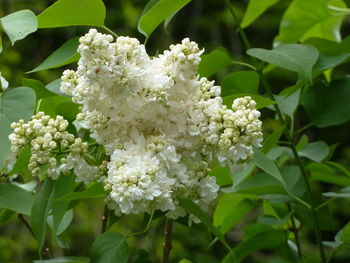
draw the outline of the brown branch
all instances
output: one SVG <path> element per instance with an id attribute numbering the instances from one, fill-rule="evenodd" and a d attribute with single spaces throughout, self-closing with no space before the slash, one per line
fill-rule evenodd
<path id="1" fill-rule="evenodd" d="M 165 240 L 163 244 L 163 254 L 162 263 L 169 263 L 170 251 L 171 253 L 172 245 L 172 234 L 173 222 L 171 219 L 167 218 L 166 217 L 165 226 Z"/>

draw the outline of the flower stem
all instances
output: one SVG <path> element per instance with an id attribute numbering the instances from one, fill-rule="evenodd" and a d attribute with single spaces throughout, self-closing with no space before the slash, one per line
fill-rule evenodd
<path id="1" fill-rule="evenodd" d="M 167 218 L 166 217 L 165 226 L 165 240 L 163 244 L 163 252 L 162 263 L 169 263 L 170 251 L 171 253 L 172 245 L 172 234 L 173 222 L 171 219 Z"/>
<path id="2" fill-rule="evenodd" d="M 116 38 L 120 37 L 119 36 L 119 35 L 112 31 L 112 30 L 105 26 L 99 26 L 99 27 L 107 32 Z"/>
<path id="3" fill-rule="evenodd" d="M 109 210 L 107 206 L 108 205 L 105 205 L 103 215 L 101 219 L 102 219 L 101 233 L 102 233 L 106 232 L 109 218 Z"/>

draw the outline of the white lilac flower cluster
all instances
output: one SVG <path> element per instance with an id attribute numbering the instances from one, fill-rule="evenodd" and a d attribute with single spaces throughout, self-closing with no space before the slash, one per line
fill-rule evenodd
<path id="1" fill-rule="evenodd" d="M 47 167 L 44 171 L 50 178 L 57 179 L 61 172 L 65 174 L 69 173 L 69 170 L 74 168 L 74 171 L 77 176 L 77 181 L 82 181 L 86 182 L 90 180 L 94 180 L 98 172 L 98 167 L 91 166 L 83 159 L 82 155 L 88 151 L 88 144 L 68 132 L 67 133 L 68 121 L 61 116 L 56 116 L 56 118 L 52 118 L 42 112 L 38 112 L 37 114 L 32 116 L 31 120 L 27 123 L 22 120 L 12 123 L 11 128 L 15 130 L 9 136 L 12 152 L 17 153 L 26 146 L 29 146 L 31 150 L 31 156 L 29 162 L 28 169 L 35 175 L 39 175 L 43 167 Z M 69 151 L 69 154 L 63 154 Z"/>
<path id="2" fill-rule="evenodd" d="M 81 112 L 76 118 L 83 128 L 90 130 L 92 138 L 105 147 L 107 155 L 111 158 L 107 161 L 106 174 L 102 180 L 108 193 L 107 200 L 110 208 L 114 208 L 117 214 L 148 212 L 157 209 L 166 212 L 168 217 L 175 218 L 185 215 L 185 211 L 178 205 L 177 196 L 190 198 L 204 209 L 217 196 L 218 186 L 214 178 L 208 175 L 211 167 L 218 163 L 229 166 L 233 169 L 239 167 L 252 157 L 254 146 L 259 147 L 262 140 L 261 123 L 259 119 L 260 113 L 255 109 L 256 103 L 249 97 L 236 99 L 230 109 L 225 106 L 220 96 L 221 88 L 205 78 L 199 78 L 197 70 L 202 52 L 196 43 L 186 38 L 181 44 L 173 45 L 161 55 L 152 58 L 147 54 L 144 46 L 136 38 L 118 37 L 114 43 L 112 36 L 99 33 L 92 28 L 85 36 L 81 37 L 78 51 L 81 56 L 76 71 L 66 69 L 61 79 L 61 91 L 71 96 L 73 101 L 81 105 Z"/>

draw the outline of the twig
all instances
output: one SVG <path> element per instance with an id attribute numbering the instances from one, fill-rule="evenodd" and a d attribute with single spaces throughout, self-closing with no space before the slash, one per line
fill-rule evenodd
<path id="1" fill-rule="evenodd" d="M 171 253 L 172 245 L 172 232 L 173 222 L 171 219 L 167 218 L 166 217 L 165 226 L 165 240 L 163 246 L 163 254 L 162 263 L 169 263 L 170 251 Z"/>
<path id="2" fill-rule="evenodd" d="M 35 239 L 35 235 L 31 227 L 24 217 L 24 215 L 22 214 L 18 214 L 18 217 L 29 231 L 32 235 Z"/>
<path id="3" fill-rule="evenodd" d="M 109 218 L 109 210 L 107 206 L 105 204 L 103 215 L 101 219 L 102 219 L 101 233 L 102 233 L 106 232 Z"/>
<path id="4" fill-rule="evenodd" d="M 112 31 L 112 30 L 105 26 L 100 26 L 98 27 L 104 30 L 116 38 L 120 37 L 119 36 L 119 35 Z"/>
<path id="5" fill-rule="evenodd" d="M 36 238 L 34 233 L 30 225 L 25 218 L 23 214 L 18 214 L 18 217 L 20 220 L 28 230 L 34 238 Z M 41 252 L 41 256 L 44 258 L 50 258 L 50 251 L 49 247 L 46 242 L 45 242 L 44 246 Z"/>
<path id="6" fill-rule="evenodd" d="M 292 213 L 291 217 L 292 229 L 291 229 L 294 235 L 295 241 L 297 247 L 298 257 L 300 260 L 302 257 L 302 252 L 300 243 L 299 236 L 298 232 L 299 230 L 296 226 L 294 215 Z M 289 212 L 293 212 L 292 211 L 290 203 L 287 203 L 288 208 Z"/>

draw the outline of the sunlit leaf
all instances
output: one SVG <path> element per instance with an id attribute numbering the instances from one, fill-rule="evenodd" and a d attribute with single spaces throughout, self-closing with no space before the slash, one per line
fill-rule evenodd
<path id="1" fill-rule="evenodd" d="M 250 0 L 247 8 L 244 15 L 243 19 L 241 23 L 242 28 L 246 28 L 247 27 L 252 23 L 269 8 L 277 3 L 280 0 Z"/>
<path id="2" fill-rule="evenodd" d="M 247 51 L 248 55 L 255 57 L 263 61 L 277 66 L 281 68 L 289 70 L 298 73 L 299 80 L 305 79 L 312 80 L 312 69 L 318 58 L 319 53 L 315 47 L 309 45 L 295 44 L 284 44 L 278 46 L 271 50 L 269 50 L 258 48 L 250 49 Z"/>
<path id="3" fill-rule="evenodd" d="M 12 44 L 12 46 L 15 42 L 24 38 L 31 33 L 35 32 L 37 30 L 38 26 L 37 18 L 33 12 L 29 10 L 22 10 L 8 15 L 4 17 L 0 18 L 0 21 L 3 29 L 9 37 Z"/>
<path id="4" fill-rule="evenodd" d="M 150 1 L 148 5 L 145 7 L 146 11 L 144 11 L 138 23 L 138 31 L 144 35 L 148 38 L 155 29 L 164 21 L 182 8 L 192 0 L 179 0 L 175 1 L 171 0 L 160 0 L 158 1 Z"/>
<path id="5" fill-rule="evenodd" d="M 288 8 L 282 18 L 279 33 L 275 40 L 276 43 L 293 43 L 299 40 L 303 41 L 312 37 L 316 37 L 339 41 L 341 40 L 340 33 L 340 26 L 344 16 L 341 14 L 333 15 L 327 6 L 330 4 L 334 6 L 345 8 L 346 6 L 343 1 L 337 0 L 328 1 L 326 0 L 310 0 L 306 1 L 300 0 L 294 0 Z"/>
<path id="6" fill-rule="evenodd" d="M 198 68 L 198 71 L 201 77 L 208 77 L 216 73 L 232 64 L 232 60 L 225 48 L 219 48 L 207 54 L 205 54 L 201 56 L 201 61 Z"/>
<path id="7" fill-rule="evenodd" d="M 258 94 L 259 79 L 259 75 L 254 71 L 240 71 L 229 74 L 225 77 L 222 82 L 222 89 L 221 96 L 224 97 L 235 93 L 242 94 L 246 93 L 247 94 Z"/>
<path id="8" fill-rule="evenodd" d="M 104 26 L 106 11 L 104 4 L 101 0 L 59 0 L 50 6 L 37 16 L 39 25 L 39 28 L 48 28 L 81 25 L 100 26 Z"/>

